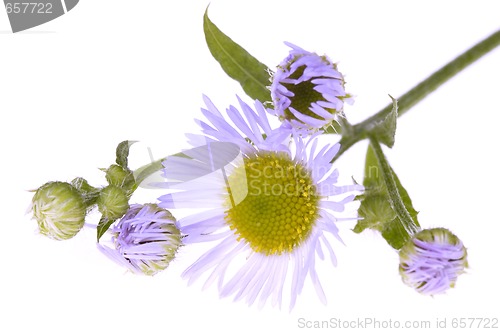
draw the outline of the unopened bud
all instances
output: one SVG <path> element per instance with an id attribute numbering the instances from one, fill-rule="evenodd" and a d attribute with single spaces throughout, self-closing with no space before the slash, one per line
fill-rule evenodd
<path id="1" fill-rule="evenodd" d="M 167 210 L 160 208 L 154 204 L 145 204 L 145 205 L 133 204 L 120 221 L 112 228 L 114 248 L 98 244 L 98 248 L 111 259 L 135 273 L 147 275 L 153 275 L 167 268 L 170 262 L 174 259 L 178 249 L 182 245 L 180 232 L 176 224 L 175 218 Z"/>
<path id="2" fill-rule="evenodd" d="M 123 189 L 128 193 L 134 186 L 135 182 L 133 174 L 130 170 L 123 167 L 119 165 L 113 164 L 106 171 L 106 179 L 108 182 L 110 184 Z"/>
<path id="3" fill-rule="evenodd" d="M 42 234 L 56 240 L 65 240 L 74 237 L 84 225 L 86 213 L 86 207 L 82 195 L 71 184 L 64 182 L 48 182 L 39 188 L 34 195 L 32 202 L 32 207 L 33 217 L 37 220 L 40 232 Z"/>
<path id="4" fill-rule="evenodd" d="M 124 190 L 114 185 L 109 185 L 101 190 L 99 197 L 97 201 L 98 207 L 103 216 L 104 217 L 110 220 L 115 220 L 121 217 L 125 214 L 129 207 L 128 202 L 128 198 Z"/>
<path id="5" fill-rule="evenodd" d="M 402 247 L 399 253 L 400 259 L 399 270 L 404 283 L 423 294 L 432 295 L 443 293 L 450 288 L 454 287 L 458 277 L 468 267 L 467 256 L 467 251 L 460 239 L 448 230 L 444 228 L 436 228 L 432 229 L 427 229 L 419 232 Z"/>
<path id="6" fill-rule="evenodd" d="M 292 126 L 297 128 L 320 129 L 329 125 L 343 115 L 344 101 L 352 102 L 352 96 L 346 93 L 344 87 L 344 77 L 337 69 L 337 65 L 326 56 L 320 56 L 315 53 L 309 52 L 290 43 L 284 43 L 292 48 L 288 57 L 284 59 L 278 67 L 272 79 L 271 90 L 271 95 L 274 105 L 274 113 L 283 120 L 287 120 Z"/>

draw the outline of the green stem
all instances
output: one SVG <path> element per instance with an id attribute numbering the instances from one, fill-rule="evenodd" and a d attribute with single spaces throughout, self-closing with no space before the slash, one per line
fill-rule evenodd
<path id="1" fill-rule="evenodd" d="M 398 114 L 401 115 L 405 113 L 415 105 L 446 82 L 468 66 L 495 48 L 500 45 L 500 30 L 498 30 L 460 55 L 417 85 L 409 91 L 397 99 L 399 107 Z M 392 109 L 392 103 L 371 117 L 358 124 L 349 127 L 348 131 L 344 132 L 340 142 L 341 146 L 340 150 L 332 160 L 332 164 L 337 159 L 354 144 L 370 136 L 370 131 L 374 128 L 376 124 L 382 121 Z"/>
<path id="2" fill-rule="evenodd" d="M 405 113 L 412 107 L 438 88 L 444 83 L 486 54 L 495 48 L 500 44 L 500 29 L 488 37 L 460 55 L 413 88 L 398 99 L 399 111 L 399 116 Z M 383 110 L 360 124 L 371 122 L 383 119 L 392 109 L 392 104 L 388 104 Z"/>
<path id="3" fill-rule="evenodd" d="M 378 141 L 374 137 L 370 137 L 370 142 L 381 169 L 381 176 L 387 188 L 391 206 L 399 218 L 402 223 L 404 228 L 410 237 L 411 237 L 421 229 L 415 222 L 406 208 L 399 192 L 394 178 L 392 169 L 389 164 Z"/>

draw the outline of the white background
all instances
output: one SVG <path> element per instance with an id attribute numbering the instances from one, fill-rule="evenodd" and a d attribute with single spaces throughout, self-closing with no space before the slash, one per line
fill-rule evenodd
<path id="1" fill-rule="evenodd" d="M 338 225 L 346 245 L 334 244 L 339 263 L 336 269 L 321 261 L 318 268 L 329 302 L 323 307 L 308 283 L 293 312 L 268 306 L 261 310 L 230 299 L 219 299 L 215 288 L 201 291 L 202 281 L 190 286 L 179 275 L 199 253 L 186 246 L 170 269 L 150 279 L 125 272 L 95 249 L 94 230 L 86 229 L 71 241 L 55 242 L 38 234 L 35 220 L 25 213 L 33 194 L 27 191 L 53 180 L 69 181 L 80 175 L 96 186 L 105 184 L 103 175 L 97 168 L 113 164 L 116 144 L 127 139 L 142 141 L 131 151 L 137 166 L 147 159 L 147 145 L 157 157 L 186 148 L 184 133 L 198 131 L 192 119 L 200 116 L 201 94 L 207 94 L 222 109 L 243 94 L 237 83 L 226 77 L 205 46 L 201 20 L 208 1 L 82 1 L 63 17 L 25 32 L 12 35 L 6 13 L 0 9 L 0 113 L 2 237 L 1 242 L 0 331 L 169 331 L 173 330 L 262 331 L 300 331 L 298 320 L 347 320 L 371 318 L 381 321 L 430 321 L 434 327 L 437 319 L 446 319 L 449 330 L 453 318 L 467 317 L 500 318 L 498 258 L 499 218 L 498 134 L 500 50 L 494 51 L 456 77 L 400 118 L 395 146 L 387 155 L 414 202 L 422 227 L 448 227 L 461 238 L 469 250 L 470 270 L 458 280 L 457 287 L 444 296 L 424 297 L 401 283 L 397 270 L 398 256 L 377 234 L 368 231 L 358 236 L 351 231 L 354 221 Z M 495 1 L 262 1 L 211 1 L 210 16 L 219 27 L 269 67 L 277 65 L 287 54 L 284 39 L 334 59 L 346 77 L 348 90 L 357 96 L 355 104 L 344 109 L 354 124 L 376 112 L 389 102 L 388 94 L 397 97 L 452 58 L 499 28 L 500 5 Z M 366 141 L 346 153 L 337 164 L 344 179 L 362 179 Z M 140 189 L 132 199 L 133 203 L 153 202 L 160 192 Z M 89 220 L 96 223 L 97 212 Z"/>

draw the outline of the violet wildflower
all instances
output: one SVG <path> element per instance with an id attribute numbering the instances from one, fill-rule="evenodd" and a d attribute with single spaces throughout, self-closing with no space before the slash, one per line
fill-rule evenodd
<path id="1" fill-rule="evenodd" d="M 241 155 L 216 171 L 224 176 L 203 177 L 204 168 L 196 158 L 170 157 L 165 164 L 165 174 L 167 178 L 181 178 L 186 174 L 200 174 L 201 180 L 181 183 L 175 188 L 183 190 L 161 196 L 159 206 L 166 208 L 186 208 L 199 207 L 208 208 L 201 212 L 196 212 L 179 220 L 180 230 L 186 235 L 185 243 L 210 242 L 214 245 L 182 274 L 190 283 L 205 273 L 210 273 L 205 286 L 217 281 L 221 297 L 234 296 L 234 300 L 245 299 L 250 306 L 259 297 L 260 306 L 272 297 L 272 304 L 281 306 L 283 289 L 287 279 L 290 283 L 290 309 L 294 306 L 307 278 L 310 278 L 321 300 L 327 300 L 315 269 L 316 258 L 325 259 L 324 248 L 328 253 L 332 264 L 336 266 L 336 258 L 327 236 L 332 236 L 340 242 L 335 213 L 344 210 L 344 205 L 355 198 L 349 194 L 359 186 L 337 186 L 338 173 L 329 162 L 339 149 L 339 145 L 326 145 L 318 149 L 316 135 L 306 141 L 299 135 L 290 140 L 290 131 L 272 130 L 263 105 L 256 100 L 255 110 L 239 99 L 242 112 L 232 106 L 226 111 L 234 125 L 229 123 L 206 96 L 207 109 L 201 110 L 209 122 L 199 121 L 210 163 L 218 153 L 227 154 L 229 150 L 217 151 L 217 144 L 225 143 L 236 145 Z"/>

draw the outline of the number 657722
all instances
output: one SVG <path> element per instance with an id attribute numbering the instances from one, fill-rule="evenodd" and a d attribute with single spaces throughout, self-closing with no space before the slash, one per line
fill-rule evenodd
<path id="1" fill-rule="evenodd" d="M 23 2 L 19 3 L 7 3 L 5 6 L 7 14 L 15 13 L 13 14 L 52 14 L 52 3 L 34 3 Z"/>

